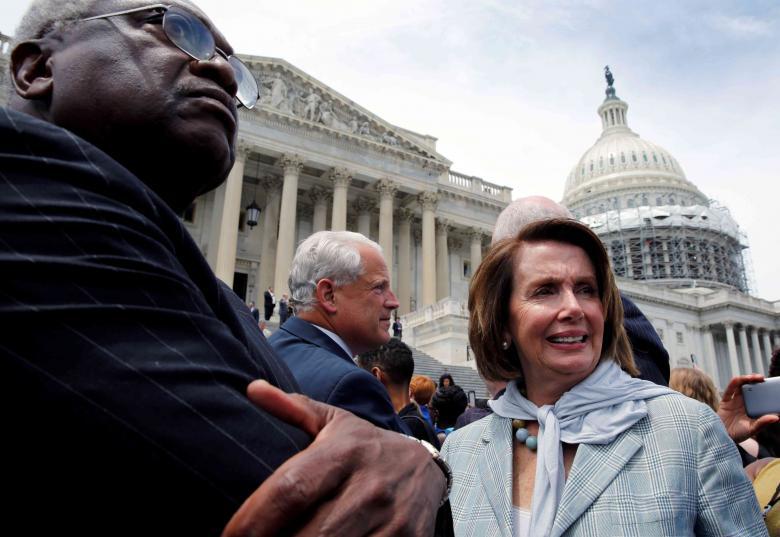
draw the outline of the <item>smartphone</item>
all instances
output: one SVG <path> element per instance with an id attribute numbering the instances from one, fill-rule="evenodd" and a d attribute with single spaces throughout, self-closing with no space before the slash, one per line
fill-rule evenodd
<path id="1" fill-rule="evenodd" d="M 747 415 L 752 418 L 757 418 L 766 414 L 776 414 L 780 413 L 780 377 L 765 378 L 764 382 L 745 384 L 741 387 Z"/>

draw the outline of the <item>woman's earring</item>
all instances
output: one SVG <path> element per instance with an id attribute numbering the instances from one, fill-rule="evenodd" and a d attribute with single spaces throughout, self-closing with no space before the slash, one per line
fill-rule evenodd
<path id="1" fill-rule="evenodd" d="M 506 341 L 506 340 L 502 342 L 502 346 L 501 344 L 503 350 L 508 350 L 508 349 L 510 345 L 509 341 Z"/>

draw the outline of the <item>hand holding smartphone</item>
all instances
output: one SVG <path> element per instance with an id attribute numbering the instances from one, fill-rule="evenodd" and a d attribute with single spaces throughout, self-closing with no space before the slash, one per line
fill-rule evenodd
<path id="1" fill-rule="evenodd" d="M 747 415 L 752 418 L 758 418 L 767 414 L 776 414 L 780 413 L 780 377 L 771 377 L 766 379 L 762 382 L 743 384 L 741 388 L 745 407 Z"/>

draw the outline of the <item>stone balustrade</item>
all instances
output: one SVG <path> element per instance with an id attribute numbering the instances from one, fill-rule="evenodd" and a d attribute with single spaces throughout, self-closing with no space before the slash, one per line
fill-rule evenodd
<path id="1" fill-rule="evenodd" d="M 511 189 L 492 183 L 486 181 L 476 176 L 470 176 L 454 171 L 449 171 L 446 181 L 441 181 L 448 186 L 484 196 L 506 202 L 511 202 Z"/>

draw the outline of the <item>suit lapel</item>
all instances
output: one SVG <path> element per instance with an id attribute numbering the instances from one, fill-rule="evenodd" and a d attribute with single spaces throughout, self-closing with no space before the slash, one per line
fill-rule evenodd
<path id="1" fill-rule="evenodd" d="M 611 483 L 642 445 L 641 435 L 632 427 L 620 435 L 612 442 L 606 445 L 584 444 L 579 446 L 569 477 L 566 483 L 553 526 L 551 537 L 558 537 L 564 533 L 579 516 L 593 504 L 599 496 Z"/>
<path id="2" fill-rule="evenodd" d="M 512 439 L 511 420 L 500 418 L 494 414 L 490 417 L 491 423 L 483 432 L 481 440 L 484 444 L 484 450 L 479 460 L 480 481 L 485 490 L 485 494 L 489 502 L 504 537 L 512 537 L 511 512 L 512 478 Z"/>

